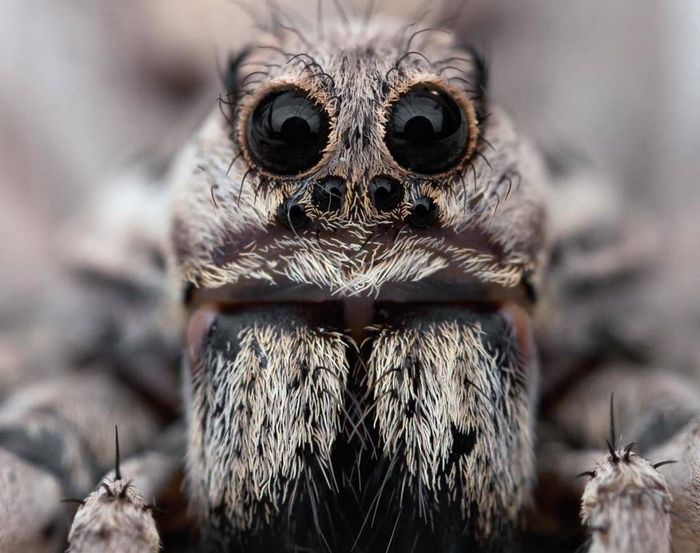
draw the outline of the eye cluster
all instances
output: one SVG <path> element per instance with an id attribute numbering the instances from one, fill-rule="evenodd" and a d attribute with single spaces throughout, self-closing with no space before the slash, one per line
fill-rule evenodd
<path id="1" fill-rule="evenodd" d="M 461 102 L 445 90 L 433 84 L 419 83 L 409 88 L 388 104 L 384 126 L 384 141 L 386 149 L 398 166 L 418 177 L 433 178 L 458 166 L 468 156 L 471 138 L 468 113 L 469 105 Z M 260 169 L 270 174 L 285 178 L 299 177 L 311 171 L 321 163 L 328 147 L 331 130 L 331 122 L 326 109 L 301 88 L 289 87 L 266 94 L 256 105 L 244 123 L 244 136 L 243 145 L 251 161 Z M 368 175 L 368 189 L 369 199 L 378 212 L 389 213 L 401 207 L 404 196 L 404 185 L 388 174 Z M 345 190 L 344 180 L 333 175 L 314 180 L 311 200 L 318 210 L 331 213 L 340 211 Z M 306 227 L 312 222 L 299 197 L 289 197 L 278 207 L 276 216 L 279 223 L 295 231 Z M 404 221 L 414 228 L 423 230 L 432 226 L 438 218 L 436 203 L 425 196 L 414 201 Z"/>
<path id="2" fill-rule="evenodd" d="M 459 163 L 466 154 L 470 137 L 467 118 L 461 105 L 447 92 L 431 84 L 417 84 L 402 94 L 390 105 L 385 130 L 385 143 L 391 155 L 399 166 L 416 174 L 435 175 L 448 171 Z M 264 170 L 279 176 L 296 176 L 312 170 L 322 159 L 329 140 L 330 124 L 326 110 L 300 89 L 291 88 L 270 93 L 259 102 L 249 118 L 245 129 L 247 150 L 254 163 Z"/>

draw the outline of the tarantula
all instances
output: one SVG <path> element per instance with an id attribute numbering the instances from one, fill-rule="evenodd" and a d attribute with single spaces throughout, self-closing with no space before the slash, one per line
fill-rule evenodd
<path id="1" fill-rule="evenodd" d="M 157 518 L 168 550 L 228 551 L 573 551 L 582 538 L 568 509 L 582 493 L 581 512 L 590 552 L 697 552 L 700 538 L 700 398 L 697 381 L 648 369 L 642 332 L 628 324 L 648 259 L 644 230 L 630 222 L 600 176 L 577 160 L 538 151 L 490 100 L 485 64 L 478 54 L 445 28 L 372 17 L 352 19 L 341 10 L 338 22 L 324 20 L 315 32 L 275 17 L 263 39 L 231 58 L 218 105 L 164 178 L 130 174 L 79 221 L 68 286 L 80 292 L 68 320 L 65 311 L 33 328 L 37 351 L 15 367 L 52 363 L 68 367 L 58 375 L 15 391 L 0 405 L 0 545 L 3 551 L 52 551 L 64 540 L 68 507 L 59 500 L 82 496 L 68 538 L 70 551 L 158 551 Z M 126 460 L 99 481 L 114 459 L 111 429 L 117 423 Z M 179 424 L 174 366 L 180 356 L 186 425 Z M 179 465 L 184 456 L 189 524 L 180 516 Z M 622 444 L 613 415 L 637 444 Z M 149 499 L 159 497 L 167 511 L 158 515 Z M 197 547 L 185 535 L 199 535 Z"/>

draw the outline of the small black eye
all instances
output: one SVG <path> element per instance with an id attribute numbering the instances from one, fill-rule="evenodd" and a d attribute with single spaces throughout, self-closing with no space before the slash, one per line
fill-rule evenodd
<path id="1" fill-rule="evenodd" d="M 300 90 L 286 90 L 276 92 L 264 97 L 255 109 L 248 122 L 247 131 L 247 144 L 252 160 L 264 169 L 276 174 L 285 175 L 295 175 L 311 169 L 321 160 L 323 150 L 327 144 L 329 128 L 327 118 L 322 109 Z"/>
<path id="2" fill-rule="evenodd" d="M 338 177 L 331 176 L 319 182 L 315 183 L 312 197 L 314 204 L 320 209 L 324 211 L 337 211 L 341 208 L 344 190 L 344 181 Z"/>
<path id="3" fill-rule="evenodd" d="M 390 152 L 398 164 L 406 169 L 423 174 L 436 174 L 448 170 L 463 156 L 467 147 L 468 133 L 466 119 L 461 108 L 449 94 L 429 85 L 422 84 L 415 86 L 405 93 L 393 104 L 386 127 L 385 140 Z"/>
<path id="4" fill-rule="evenodd" d="M 384 212 L 390 211 L 396 208 L 401 202 L 403 191 L 399 182 L 389 177 L 379 176 L 373 179 L 370 183 L 369 188 L 372 201 L 375 206 L 379 211 Z"/>
<path id="5" fill-rule="evenodd" d="M 412 207 L 411 212 L 407 217 L 406 220 L 411 226 L 417 229 L 424 229 L 433 226 L 437 218 L 437 207 L 432 199 L 423 197 L 418 199 Z"/>
<path id="6" fill-rule="evenodd" d="M 282 202 L 282 203 L 277 210 L 277 220 L 284 226 L 295 231 L 300 230 L 309 225 L 310 221 L 303 206 L 296 202 L 296 200 L 290 198 Z"/>

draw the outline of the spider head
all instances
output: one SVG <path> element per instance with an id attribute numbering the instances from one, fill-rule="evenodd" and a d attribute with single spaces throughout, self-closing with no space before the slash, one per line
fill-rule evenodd
<path id="1" fill-rule="evenodd" d="M 425 296 L 438 295 L 446 283 L 460 296 L 483 295 L 486 288 L 519 293 L 538 284 L 545 243 L 545 216 L 542 176 L 537 158 L 506 118 L 488 99 L 484 64 L 473 50 L 461 47 L 450 33 L 375 19 L 368 27 L 359 23 L 325 29 L 324 38 L 311 42 L 299 31 L 282 26 L 265 42 L 249 49 L 232 62 L 220 103 L 191 147 L 178 180 L 172 238 L 182 278 L 200 287 L 235 286 L 237 294 L 261 292 L 308 289 L 336 297 L 362 296 L 387 297 L 404 293 L 413 285 Z"/>

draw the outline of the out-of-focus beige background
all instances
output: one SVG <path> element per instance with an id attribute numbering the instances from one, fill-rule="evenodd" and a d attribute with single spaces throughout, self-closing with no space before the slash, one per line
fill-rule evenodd
<path id="1" fill-rule="evenodd" d="M 139 157 L 159 158 L 176 147 L 215 101 L 217 69 L 229 53 L 250 39 L 253 27 L 246 13 L 230 0 L 135 0 L 127 3 L 110 0 L 3 0 L 0 6 L 0 314 L 0 324 L 19 306 L 35 297 L 36 288 L 50 284 L 56 228 L 108 177 Z M 684 294 L 700 282 L 698 264 L 700 142 L 700 1 L 686 0 L 470 0 L 458 25 L 465 40 L 484 50 L 491 69 L 493 96 L 508 108 L 521 127 L 549 146 L 575 146 L 612 174 L 623 189 L 630 206 L 642 205 L 663 221 L 661 233 L 665 254 L 674 270 L 668 272 L 668 302 L 684 307 Z M 377 0 L 377 11 L 409 14 L 426 3 Z M 312 2 L 286 2 L 300 11 L 314 10 Z M 347 10 L 362 13 L 365 6 L 344 0 Z M 327 13 L 333 10 L 332 0 L 324 0 Z"/>

